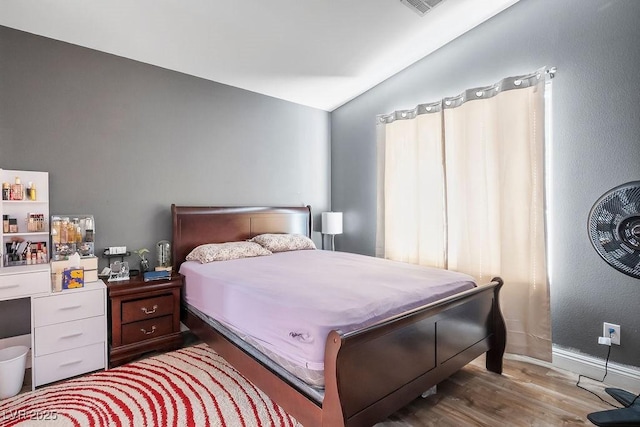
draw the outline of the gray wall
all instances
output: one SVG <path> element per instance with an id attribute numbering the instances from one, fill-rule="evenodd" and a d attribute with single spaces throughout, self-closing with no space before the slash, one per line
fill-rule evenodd
<path id="1" fill-rule="evenodd" d="M 618 272 L 601 260 L 590 244 L 586 231 L 589 210 L 598 197 L 614 186 L 640 178 L 640 74 L 636 67 L 640 62 L 640 25 L 640 2 L 633 0 L 522 0 L 514 6 L 332 113 L 332 208 L 345 213 L 344 234 L 336 238 L 337 249 L 373 255 L 375 246 L 376 179 L 375 116 L 459 93 L 465 89 L 494 83 L 504 77 L 527 73 L 543 66 L 556 66 L 559 72 L 553 82 L 553 127 L 551 202 L 550 216 L 555 232 L 550 238 L 552 325 L 553 343 L 559 346 L 604 358 L 607 348 L 596 344 L 604 321 L 620 324 L 622 345 L 612 349 L 611 360 L 639 367 L 640 341 L 640 281 Z"/>
<path id="2" fill-rule="evenodd" d="M 6 28 L 0 26 L 0 168 L 49 171 L 51 213 L 87 213 L 96 216 L 96 248 L 125 244 L 130 250 L 148 247 L 155 262 L 155 242 L 171 238 L 170 207 L 171 203 L 195 205 L 311 205 L 316 217 L 330 206 L 330 115 L 326 112 L 99 52 Z M 314 233 L 314 238 L 319 245 L 319 233 Z M 138 263 L 134 255 L 128 261 Z"/>

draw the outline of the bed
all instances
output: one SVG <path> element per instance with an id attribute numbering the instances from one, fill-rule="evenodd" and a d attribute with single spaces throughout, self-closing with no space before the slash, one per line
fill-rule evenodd
<path id="1" fill-rule="evenodd" d="M 330 330 L 324 343 L 323 388 L 313 387 L 274 362 L 267 351 L 253 343 L 236 330 L 208 315 L 187 301 L 183 301 L 183 322 L 199 337 L 305 426 L 367 426 L 382 420 L 452 374 L 477 357 L 486 352 L 486 369 L 501 374 L 506 332 L 499 305 L 499 290 L 503 284 L 501 278 L 494 278 L 491 282 L 381 318 L 353 330 Z M 242 241 L 264 233 L 288 233 L 311 236 L 312 220 L 310 207 L 193 207 L 172 205 L 173 238 L 172 253 L 175 265 L 178 270 L 191 250 L 200 244 Z M 184 286 L 188 289 L 190 277 L 187 273 Z"/>

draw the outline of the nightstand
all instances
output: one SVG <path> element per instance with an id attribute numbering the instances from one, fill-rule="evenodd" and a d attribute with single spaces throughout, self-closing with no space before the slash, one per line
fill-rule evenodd
<path id="1" fill-rule="evenodd" d="M 180 301 L 183 276 L 175 273 L 170 279 L 145 282 L 141 275 L 126 281 L 107 282 L 109 302 L 109 332 L 110 338 L 109 367 L 113 367 L 129 362 L 150 351 L 167 351 L 179 348 L 182 343 L 180 328 Z"/>

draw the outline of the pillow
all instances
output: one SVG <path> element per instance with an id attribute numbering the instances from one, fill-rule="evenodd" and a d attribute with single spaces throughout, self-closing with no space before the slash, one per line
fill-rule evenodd
<path id="1" fill-rule="evenodd" d="M 261 234 L 250 239 L 249 242 L 254 242 L 259 244 L 264 248 L 274 253 L 279 252 L 299 250 L 316 249 L 314 242 L 309 238 L 303 235 L 297 234 Z"/>
<path id="2" fill-rule="evenodd" d="M 222 261 L 243 258 L 259 256 L 271 255 L 272 253 L 258 244 L 251 242 L 229 242 L 225 243 L 200 245 L 194 249 L 187 255 L 186 260 L 191 261 L 197 261 L 201 263 L 209 263 L 215 261 Z"/>

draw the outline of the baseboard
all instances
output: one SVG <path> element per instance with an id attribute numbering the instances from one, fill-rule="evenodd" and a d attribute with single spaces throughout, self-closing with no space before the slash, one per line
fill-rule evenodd
<path id="1" fill-rule="evenodd" d="M 554 345 L 552 351 L 553 366 L 562 369 L 581 375 L 585 375 L 593 378 L 600 379 L 605 375 L 605 359 L 592 356 L 561 348 Z M 609 386 L 618 387 L 629 391 L 633 393 L 640 393 L 640 369 L 638 368 L 609 362 L 606 377 L 604 383 Z"/>

